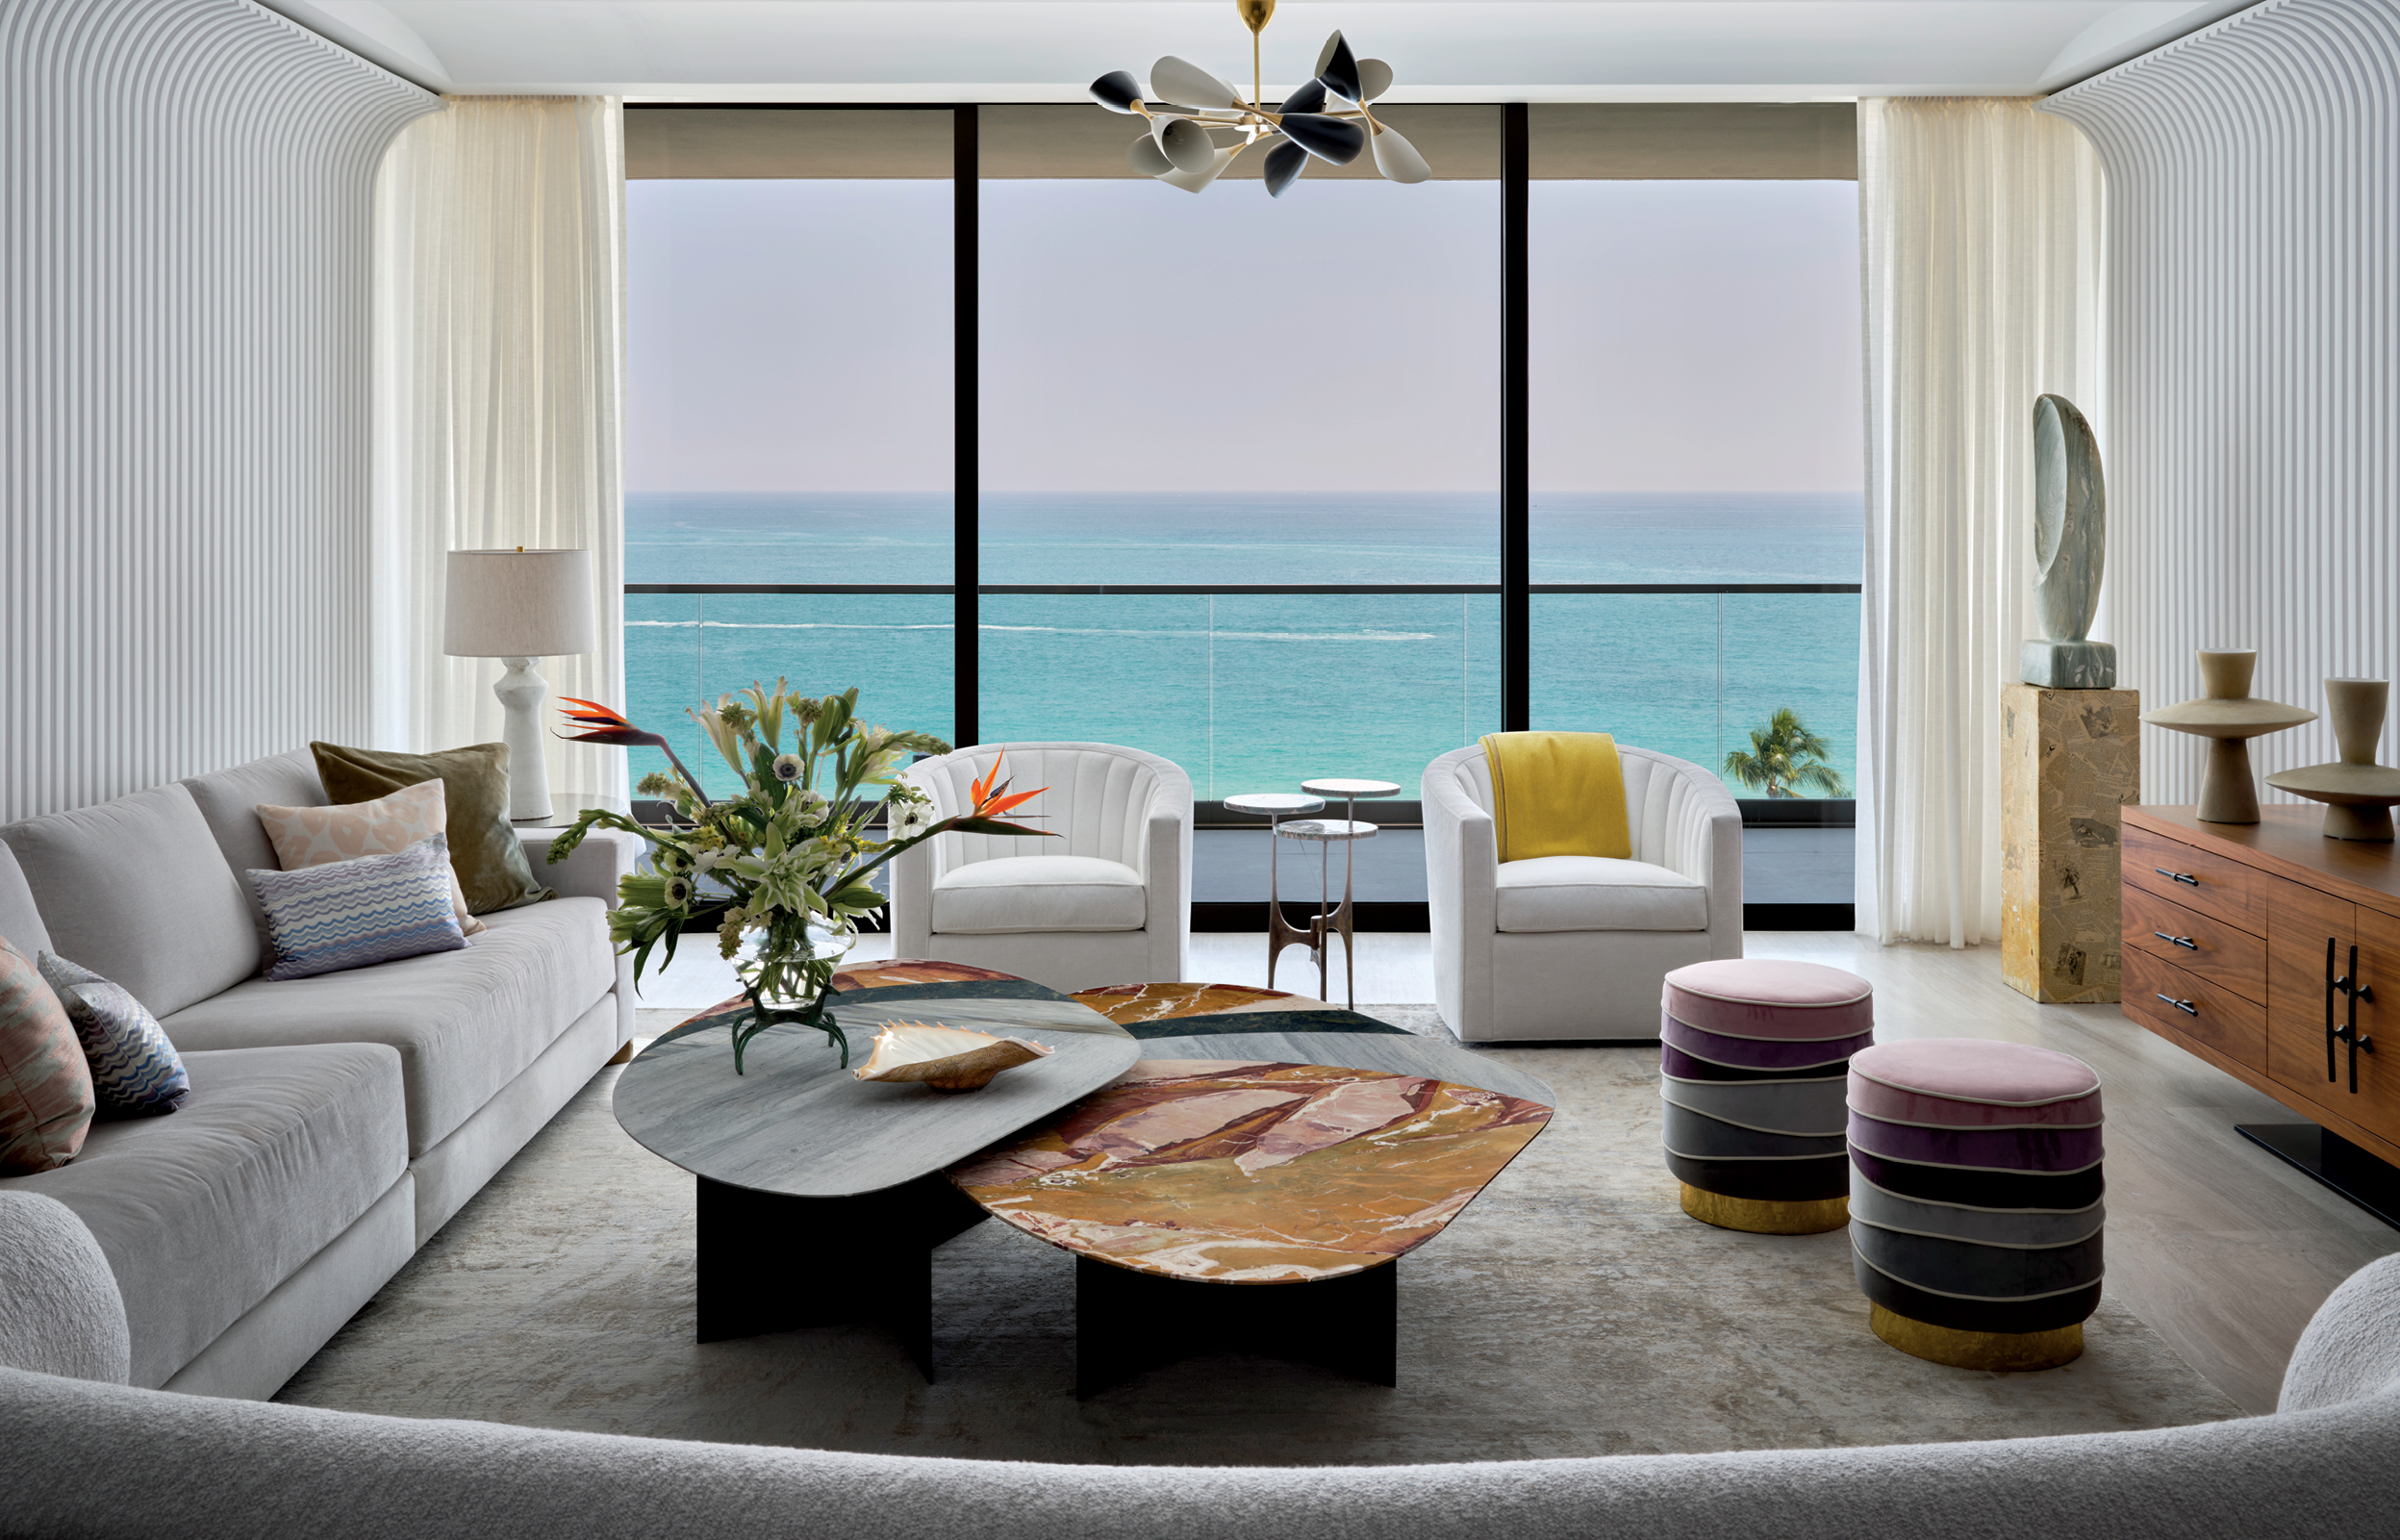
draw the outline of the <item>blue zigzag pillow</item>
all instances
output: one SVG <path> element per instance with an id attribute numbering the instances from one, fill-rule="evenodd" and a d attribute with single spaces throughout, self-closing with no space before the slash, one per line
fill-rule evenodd
<path id="1" fill-rule="evenodd" d="M 149 1010 L 123 988 L 54 953 L 42 950 L 36 961 L 39 972 L 63 1003 L 88 1063 L 95 1095 L 95 1117 L 113 1120 L 175 1112 L 190 1091 L 184 1062 Z"/>
<path id="2" fill-rule="evenodd" d="M 446 837 L 436 835 L 393 853 L 366 856 L 287 871 L 256 870 L 246 871 L 266 921 L 273 955 L 264 976 L 277 980 L 298 978 L 467 947 L 450 896 L 450 867 Z"/>

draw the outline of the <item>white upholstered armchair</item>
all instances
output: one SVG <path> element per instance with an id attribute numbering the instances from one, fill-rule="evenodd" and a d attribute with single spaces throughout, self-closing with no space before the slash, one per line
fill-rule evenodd
<path id="1" fill-rule="evenodd" d="M 1490 772 L 1482 746 L 1473 745 L 1440 756 L 1426 769 L 1422 788 L 1436 1001 L 1443 1019 L 1463 1042 L 1538 1039 L 1655 1039 L 1664 973 L 1693 962 L 1742 955 L 1741 817 L 1737 804 L 1719 779 L 1697 765 L 1649 750 L 1620 745 L 1631 859 L 1557 855 L 1501 863 L 1497 856 Z"/>
<path id="2" fill-rule="evenodd" d="M 942 959 L 1000 970 L 1065 992 L 1112 983 L 1182 980 L 1189 935 L 1194 797 L 1188 775 L 1172 761 L 1135 749 L 1100 744 L 1049 742 L 975 745 L 916 763 L 902 777 L 929 794 L 937 818 L 964 812 L 972 803 L 970 784 L 1005 751 L 1005 777 L 1016 791 L 1048 790 L 1005 818 L 1056 833 L 1056 838 L 947 833 L 905 851 L 892 863 L 892 921 L 896 956 Z"/>

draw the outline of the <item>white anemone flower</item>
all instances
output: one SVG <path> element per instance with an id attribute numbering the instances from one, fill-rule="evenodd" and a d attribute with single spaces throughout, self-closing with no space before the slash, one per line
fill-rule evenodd
<path id="1" fill-rule="evenodd" d="M 805 764 L 797 754 L 789 752 L 778 755 L 773 761 L 771 768 L 773 775 L 778 781 L 788 784 L 797 782 L 803 773 Z"/>
<path id="2" fill-rule="evenodd" d="M 922 804 L 909 803 L 897 807 L 891 817 L 891 835 L 895 841 L 914 839 L 925 833 L 937 821 L 930 808 Z"/>

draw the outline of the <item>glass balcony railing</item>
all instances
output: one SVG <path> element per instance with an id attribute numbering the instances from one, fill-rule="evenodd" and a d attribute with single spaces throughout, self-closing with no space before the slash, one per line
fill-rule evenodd
<path id="1" fill-rule="evenodd" d="M 1500 725 L 1500 594 L 1497 585 L 987 585 L 980 591 L 979 717 L 984 740 L 1087 739 L 1138 746 L 1185 766 L 1200 799 L 1293 786 L 1305 777 L 1338 774 L 1395 780 L 1412 795 L 1426 762 Z M 1534 727 L 1602 731 L 1722 770 L 1727 755 L 1786 707 L 1826 741 L 1845 789 L 1854 782 L 1858 585 L 1559 585 L 1532 587 L 1530 681 Z M 714 794 L 732 779 L 685 712 L 692 704 L 764 679 L 818 694 L 857 685 L 870 720 L 951 736 L 954 648 L 950 590 L 935 585 L 628 584 L 626 589 L 627 715 L 672 739 Z M 634 778 L 665 764 L 656 751 L 634 751 Z M 1767 795 L 1728 776 L 1737 796 Z"/>

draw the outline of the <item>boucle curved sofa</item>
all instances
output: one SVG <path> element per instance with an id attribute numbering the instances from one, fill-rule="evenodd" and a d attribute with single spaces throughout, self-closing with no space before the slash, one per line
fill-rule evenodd
<path id="1" fill-rule="evenodd" d="M 0 1525 L 12 1536 L 314 1536 L 604 1540 L 639 1536 L 821 1536 L 854 1540 L 1477 1540 L 1620 1535 L 1644 1540 L 1914 1540 L 2019 1535 L 2049 1540 L 2253 1540 L 2280 1534 L 2337 1540 L 2390 1536 L 2400 1495 L 2400 1256 L 2357 1274 L 2321 1307 L 2293 1355 L 2276 1415 L 2163 1430 L 1943 1445 L 1340 1469 L 1099 1467 L 948 1460 L 679 1442 L 371 1416 L 146 1391 L 18 1368 L 0 1369 Z M 0 1362 L 93 1374 L 123 1358 L 112 1279 L 96 1247 L 80 1247 L 71 1214 L 30 1197 L 0 1202 Z"/>

